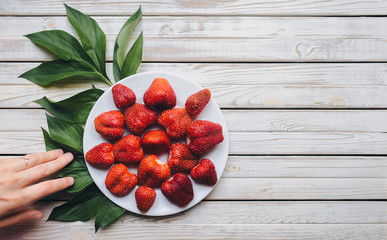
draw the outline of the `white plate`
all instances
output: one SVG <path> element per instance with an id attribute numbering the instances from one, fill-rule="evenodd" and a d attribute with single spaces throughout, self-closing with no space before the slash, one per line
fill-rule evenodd
<path id="1" fill-rule="evenodd" d="M 194 197 L 192 201 L 186 206 L 181 208 L 173 204 L 166 199 L 159 188 L 156 189 L 156 199 L 154 204 L 147 213 L 143 213 L 137 209 L 135 198 L 135 192 L 137 185 L 128 195 L 121 197 L 117 197 L 111 194 L 105 186 L 105 180 L 108 170 L 102 170 L 93 167 L 86 162 L 87 167 L 90 174 L 96 184 L 103 194 L 116 204 L 129 211 L 139 214 L 151 216 L 160 216 L 174 214 L 185 210 L 192 207 L 198 203 L 210 193 L 214 187 L 197 184 L 190 178 L 193 185 Z M 186 99 L 192 94 L 202 89 L 199 85 L 181 76 L 173 74 L 161 72 L 146 72 L 130 76 L 118 82 L 129 87 L 135 92 L 137 98 L 136 102 L 143 103 L 143 95 L 155 78 L 166 78 L 169 82 L 176 93 L 177 101 L 177 107 L 184 107 Z M 201 157 L 210 159 L 214 163 L 219 181 L 226 165 L 228 153 L 228 133 L 225 121 L 220 109 L 212 98 L 203 111 L 193 120 L 207 120 L 221 124 L 223 129 L 224 141 L 213 148 L 212 150 Z M 98 100 L 92 109 L 86 122 L 83 141 L 83 148 L 85 154 L 96 145 L 107 141 L 95 131 L 94 120 L 101 113 L 112 110 L 118 110 L 114 105 L 111 88 L 109 88 Z M 163 161 L 167 162 L 167 153 L 158 156 Z M 137 168 L 129 168 L 130 172 L 137 174 Z M 130 132 L 125 128 L 124 136 Z M 160 127 L 154 127 L 151 129 L 156 129 Z"/>

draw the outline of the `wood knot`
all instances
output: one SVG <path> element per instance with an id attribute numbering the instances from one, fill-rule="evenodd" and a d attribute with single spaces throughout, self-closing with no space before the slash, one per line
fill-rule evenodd
<path id="1" fill-rule="evenodd" d="M 226 169 L 227 171 L 232 172 L 239 172 L 240 170 L 240 168 L 234 164 L 229 164 Z"/>
<path id="2" fill-rule="evenodd" d="M 49 18 L 48 18 L 46 19 L 45 19 L 42 26 L 44 30 L 48 30 L 55 29 L 55 21 L 53 19 Z"/>
<path id="3" fill-rule="evenodd" d="M 173 29 L 171 27 L 170 28 L 168 24 L 162 26 L 160 31 L 161 33 L 161 35 L 169 35 L 173 33 Z"/>

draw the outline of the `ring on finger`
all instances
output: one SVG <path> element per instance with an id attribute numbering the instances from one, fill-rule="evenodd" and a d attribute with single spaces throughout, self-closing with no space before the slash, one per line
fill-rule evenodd
<path id="1" fill-rule="evenodd" d="M 26 167 L 27 170 L 29 166 L 28 165 L 29 156 L 27 155 L 25 155 L 24 158 L 25 163 Z"/>

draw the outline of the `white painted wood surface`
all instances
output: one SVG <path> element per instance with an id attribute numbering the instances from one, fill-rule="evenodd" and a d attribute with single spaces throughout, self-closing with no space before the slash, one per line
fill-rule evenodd
<path id="1" fill-rule="evenodd" d="M 220 2 L 216 0 L 208 0 L 204 1 L 196 0 L 187 0 L 181 1 L 177 0 L 129 1 L 121 0 L 96 2 L 92 0 L 75 1 L 67 1 L 66 3 L 88 14 L 95 15 L 129 15 L 138 8 L 139 4 L 141 4 L 145 15 L 246 15 L 276 15 L 274 16 L 289 15 L 299 16 L 306 15 L 322 15 L 326 16 L 337 15 L 385 15 L 387 8 L 385 1 L 381 0 L 301 0 L 294 1 L 268 0 L 257 1 L 253 0 L 240 0 Z M 4 0 L 1 5 L 0 14 L 5 15 L 64 15 L 63 2 L 59 0 L 48 1 L 30 0 Z"/>
<path id="2" fill-rule="evenodd" d="M 167 71 L 185 75 L 204 87 L 210 88 L 225 117 L 230 132 L 230 152 L 225 172 L 213 192 L 202 202 L 188 211 L 168 217 L 146 218 L 128 213 L 112 226 L 94 233 L 93 221 L 69 223 L 36 221 L 0 230 L 0 239 L 123 239 L 129 237 L 139 239 L 387 239 L 387 27 L 387 2 L 383 0 L 356 1 L 342 0 L 253 1 L 249 0 L 218 1 L 214 0 L 102 1 L 79 0 L 66 3 L 94 17 L 106 33 L 108 40 L 107 59 L 111 60 L 113 40 L 125 20 L 141 3 L 144 16 L 135 35 L 144 30 L 144 61 L 138 71 Z M 43 88 L 16 77 L 43 61 L 55 58 L 27 40 L 22 35 L 41 30 L 60 29 L 75 33 L 66 18 L 62 1 L 32 0 L 4 0 L 0 5 L 0 159 L 45 150 L 40 126 L 46 127 L 44 110 L 33 101 L 46 95 L 55 100 L 60 100 L 91 87 L 92 82 L 80 79 Z M 48 215 L 52 208 L 62 202 L 39 202 L 33 206 Z M 108 89 L 103 83 L 94 83 L 97 87 Z M 108 75 L 112 77 L 110 61 L 107 67 Z"/>

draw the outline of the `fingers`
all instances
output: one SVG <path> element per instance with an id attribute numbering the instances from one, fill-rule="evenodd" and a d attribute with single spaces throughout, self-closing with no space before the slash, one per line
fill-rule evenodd
<path id="1" fill-rule="evenodd" d="M 4 218 L 2 219 L 0 219 L 0 228 L 12 225 L 30 220 L 36 219 L 40 219 L 43 217 L 43 213 L 39 211 L 35 210 L 25 210 L 23 211 Z"/>
<path id="2" fill-rule="evenodd" d="M 63 150 L 61 149 L 58 149 L 50 151 L 26 155 L 29 157 L 28 162 L 28 168 L 32 168 L 35 166 L 54 160 L 63 155 Z M 21 170 L 25 170 L 26 169 L 26 165 L 24 160 L 23 158 L 24 167 L 21 168 Z"/>
<path id="3" fill-rule="evenodd" d="M 31 184 L 39 180 L 56 172 L 64 167 L 73 160 L 73 156 L 71 153 L 67 153 L 52 161 L 47 162 L 17 173 L 19 176 L 18 175 L 19 182 L 19 186 L 23 187 L 27 185 Z"/>
<path id="4" fill-rule="evenodd" d="M 38 153 L 30 154 L 26 155 L 29 157 L 28 160 L 28 168 L 31 168 L 40 164 L 54 160 L 63 155 L 63 150 L 59 149 L 58 149 L 50 151 Z M 22 157 L 15 158 L 9 159 L 7 159 L 7 166 L 8 170 L 18 171 L 22 171 L 27 169 L 27 166 L 25 161 L 24 156 Z"/>
<path id="5" fill-rule="evenodd" d="M 74 184 L 74 179 L 71 177 L 67 177 L 63 178 L 58 179 L 45 181 L 25 188 L 20 191 L 22 195 L 25 200 L 24 202 L 24 206 L 26 206 L 46 196 L 64 189 Z"/>

